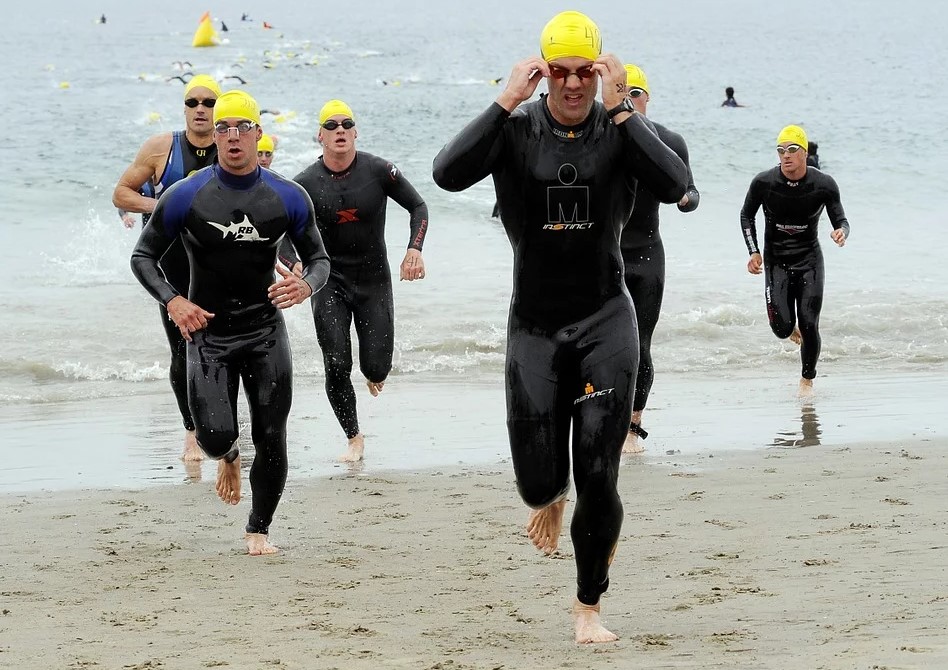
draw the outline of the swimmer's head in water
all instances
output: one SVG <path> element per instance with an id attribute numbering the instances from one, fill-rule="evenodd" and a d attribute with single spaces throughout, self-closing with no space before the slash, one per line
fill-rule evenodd
<path id="1" fill-rule="evenodd" d="M 727 98 L 731 98 L 734 97 L 734 91 L 733 87 L 726 87 L 725 93 Z"/>
<path id="2" fill-rule="evenodd" d="M 552 18 L 546 25 L 541 34 L 540 43 L 541 55 L 547 62 L 563 58 L 579 57 L 595 61 L 600 55 L 602 50 L 601 35 L 597 25 L 587 16 L 577 11 L 565 11 Z"/>
<path id="3" fill-rule="evenodd" d="M 777 146 L 789 143 L 799 145 L 806 151 L 808 148 L 808 141 L 806 133 L 801 127 L 794 125 L 788 125 L 781 130 L 777 138 Z"/>
<path id="4" fill-rule="evenodd" d="M 646 94 L 650 95 L 647 78 L 643 70 L 634 64 L 625 64 L 625 68 L 627 76 L 627 85 L 630 90 L 635 88 L 643 90 Z"/>
<path id="5" fill-rule="evenodd" d="M 337 99 L 333 99 L 324 104 L 319 113 L 319 125 L 322 126 L 326 121 L 334 116 L 343 116 L 354 120 L 354 116 L 350 107 L 344 102 Z"/>
<path id="6" fill-rule="evenodd" d="M 264 133 L 258 141 L 257 146 L 257 152 L 273 152 L 275 148 L 274 142 L 271 136 Z"/>
<path id="7" fill-rule="evenodd" d="M 238 90 L 231 90 L 220 95 L 214 108 L 213 120 L 215 124 L 222 119 L 230 118 L 247 120 L 260 125 L 260 114 L 259 107 L 255 99 L 245 92 Z"/>
<path id="8" fill-rule="evenodd" d="M 191 78 L 186 85 L 184 95 L 185 100 L 190 97 L 190 94 L 193 89 L 201 87 L 212 91 L 215 97 L 220 97 L 222 92 L 217 81 L 210 76 L 205 74 L 199 74 Z"/>

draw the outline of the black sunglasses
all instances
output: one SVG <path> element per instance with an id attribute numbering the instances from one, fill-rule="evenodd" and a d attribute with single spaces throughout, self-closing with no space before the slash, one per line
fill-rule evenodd
<path id="1" fill-rule="evenodd" d="M 325 122 L 322 125 L 323 128 L 331 131 L 337 129 L 340 125 L 346 130 L 352 129 L 355 125 L 354 120 L 350 119 L 345 119 L 340 122 L 333 119 L 330 119 Z"/>
<path id="2" fill-rule="evenodd" d="M 551 65 L 549 69 L 551 77 L 555 79 L 567 79 L 571 73 L 575 75 L 580 79 L 583 80 L 589 79 L 597 75 L 594 69 L 593 71 L 592 65 L 583 66 L 575 71 L 571 71 L 566 68 Z"/>
<path id="3" fill-rule="evenodd" d="M 216 103 L 216 99 L 212 98 L 208 98 L 203 100 L 199 100 L 195 98 L 187 98 L 184 102 L 187 107 L 191 108 L 195 108 L 200 105 L 202 105 L 209 109 L 214 107 Z"/>

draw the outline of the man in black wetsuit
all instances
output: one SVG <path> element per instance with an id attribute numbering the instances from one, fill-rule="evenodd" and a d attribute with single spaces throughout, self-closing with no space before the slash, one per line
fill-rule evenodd
<path id="1" fill-rule="evenodd" d="M 188 397 L 195 421 L 197 442 L 203 451 L 218 461 L 217 493 L 225 503 L 236 504 L 240 501 L 241 477 L 238 447 L 237 394 L 242 380 L 249 407 L 256 454 L 250 472 L 252 508 L 246 530 L 248 553 L 254 556 L 278 551 L 268 540 L 269 526 L 283 490 L 287 472 L 286 425 L 292 398 L 292 359 L 281 309 L 300 303 L 325 285 L 330 265 L 315 223 L 313 205 L 307 194 L 296 184 L 258 166 L 256 147 L 261 132 L 259 109 L 253 98 L 241 91 L 229 91 L 220 97 L 214 109 L 214 129 L 220 162 L 174 185 L 159 201 L 133 252 L 131 263 L 134 274 L 152 296 L 164 305 L 187 344 Z M 178 237 L 182 240 L 193 270 L 188 298 L 182 295 L 163 275 L 157 262 Z M 289 236 L 303 261 L 302 278 L 279 267 L 282 280 L 273 283 L 277 250 L 284 236 Z"/>
<path id="2" fill-rule="evenodd" d="M 364 439 L 359 427 L 355 394 L 351 380 L 352 360 L 351 325 L 354 321 L 359 343 L 359 364 L 371 395 L 378 396 L 391 369 L 394 350 L 394 319 L 393 292 L 384 234 L 387 202 L 389 197 L 409 212 L 410 231 L 406 253 L 400 267 L 400 279 L 410 281 L 426 277 L 422 249 L 428 225 L 428 211 L 426 203 L 398 168 L 384 159 L 356 149 L 357 128 L 352 110 L 341 100 L 330 100 L 320 110 L 318 139 L 323 149 L 323 155 L 294 178 L 310 195 L 316 205 L 317 224 L 332 260 L 330 276 L 326 288 L 313 296 L 311 302 L 318 342 L 323 352 L 327 395 L 334 412 L 348 440 L 347 450 L 340 460 L 354 462 L 363 459 Z M 292 252 L 285 252 L 293 264 Z"/>
<path id="3" fill-rule="evenodd" d="M 650 350 L 652 337 L 660 314 L 665 285 L 665 251 L 659 231 L 659 199 L 640 183 L 636 191 L 635 203 L 632 214 L 622 233 L 621 246 L 625 270 L 625 283 L 631 295 L 636 313 L 639 342 L 639 361 L 630 429 L 623 448 L 624 453 L 636 453 L 645 451 L 637 438 L 647 438 L 647 432 L 641 428 L 641 417 L 647 402 L 654 378 L 654 369 Z M 688 148 L 680 135 L 653 121 L 654 127 L 662 141 L 681 158 L 688 170 L 688 183 L 686 193 L 677 204 L 679 211 L 692 212 L 698 207 L 700 196 L 696 188 L 690 167 Z M 637 112 L 645 116 L 650 95 L 647 78 L 643 70 L 635 65 L 628 63 L 625 67 L 627 74 L 628 95 Z"/>
<path id="4" fill-rule="evenodd" d="M 113 192 L 113 204 L 123 212 L 143 213 L 143 225 L 156 205 L 155 197 L 161 197 L 172 184 L 213 163 L 217 156 L 213 130 L 213 108 L 222 91 L 216 81 L 207 75 L 196 75 L 187 83 L 184 95 L 186 130 L 152 136 L 142 146 L 133 162 L 121 176 Z M 159 308 L 162 323 L 171 351 L 169 378 L 186 431 L 184 452 L 182 458 L 185 462 L 203 460 L 203 454 L 196 442 L 194 422 L 187 402 L 186 357 L 185 341 L 163 306 Z M 180 294 L 187 295 L 190 276 L 187 256 L 180 241 L 176 240 L 161 260 L 160 266 L 165 277 Z"/>
<path id="5" fill-rule="evenodd" d="M 576 642 L 611 642 L 617 638 L 600 621 L 599 600 L 609 586 L 608 571 L 619 540 L 623 511 L 617 488 L 621 449 L 629 428 L 638 349 L 634 309 L 623 280 L 620 234 L 632 211 L 637 178 L 662 202 L 677 203 L 685 193 L 688 172 L 683 162 L 658 137 L 644 116 L 635 112 L 627 97 L 626 72 L 614 54 L 602 55 L 599 29 L 586 15 L 571 11 L 554 16 L 541 33 L 541 54 L 516 63 L 501 96 L 437 154 L 433 167 L 434 181 L 445 190 L 462 191 L 491 174 L 500 206 L 500 215 L 514 252 L 514 280 L 508 327 L 506 378 L 508 430 L 518 489 L 523 500 L 533 509 L 526 531 L 536 546 L 547 554 L 557 550 L 572 469 L 577 497 L 571 524 L 578 587 L 574 610 Z M 544 78 L 549 94 L 524 106 Z M 601 78 L 603 103 L 595 101 Z"/>
<path id="6" fill-rule="evenodd" d="M 777 137 L 777 150 L 781 164 L 757 175 L 751 183 L 740 214 L 743 235 L 750 257 L 746 268 L 753 274 L 765 273 L 765 292 L 769 322 L 774 334 L 781 339 L 789 338 L 801 346 L 802 371 L 799 389 L 803 396 L 811 392 L 821 347 L 819 324 L 824 285 L 824 261 L 818 238 L 818 222 L 825 207 L 832 225 L 831 238 L 840 248 L 846 243 L 850 229 L 840 199 L 839 189 L 834 179 L 817 169 L 807 166 L 807 136 L 802 128 L 792 125 L 784 128 Z M 766 224 L 763 257 L 758 245 L 755 221 L 756 213 L 763 205 Z"/>

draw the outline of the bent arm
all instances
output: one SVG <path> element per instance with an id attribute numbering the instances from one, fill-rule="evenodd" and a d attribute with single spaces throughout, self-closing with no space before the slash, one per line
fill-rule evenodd
<path id="1" fill-rule="evenodd" d="M 493 164 L 503 148 L 503 129 L 510 115 L 506 109 L 495 102 L 468 125 L 438 153 L 433 162 L 433 177 L 436 184 L 441 188 L 448 191 L 461 191 L 477 183 L 490 174 Z"/>
<path id="2" fill-rule="evenodd" d="M 830 178 L 831 185 L 826 204 L 826 210 L 834 229 L 842 229 L 846 239 L 848 239 L 850 232 L 850 226 L 843 209 L 841 202 L 839 188 L 835 181 Z"/>
<path id="3" fill-rule="evenodd" d="M 408 249 L 422 250 L 428 226 L 428 209 L 426 203 L 414 187 L 394 165 L 388 164 L 389 174 L 393 176 L 388 182 L 387 195 L 390 197 L 410 214 L 410 235 Z"/>
<path id="4" fill-rule="evenodd" d="M 740 213 L 741 226 L 744 239 L 749 254 L 760 253 L 757 237 L 755 217 L 762 203 L 758 180 L 754 179 L 746 195 L 745 200 Z"/>
<path id="5" fill-rule="evenodd" d="M 117 208 L 136 213 L 149 213 L 155 210 L 155 199 L 141 194 L 142 187 L 158 177 L 156 166 L 161 165 L 170 148 L 170 136 L 156 136 L 148 140 L 141 148 L 133 162 L 120 177 L 113 192 L 112 203 Z"/>
<path id="6" fill-rule="evenodd" d="M 635 113 L 617 126 L 628 146 L 626 154 L 630 171 L 654 196 L 664 203 L 678 203 L 685 193 L 688 185 L 688 171 L 682 159 L 660 139 L 654 128 L 644 115 Z"/>
<path id="7" fill-rule="evenodd" d="M 305 205 L 295 212 L 287 235 L 298 254 L 303 267 L 302 279 L 311 287 L 313 295 L 326 285 L 330 271 L 330 260 L 317 226 L 314 208 L 309 196 L 300 188 L 301 194 L 305 200 Z"/>
<path id="8" fill-rule="evenodd" d="M 678 208 L 681 212 L 688 213 L 696 210 L 700 202 L 700 194 L 697 190 L 694 182 L 694 178 L 690 163 L 688 150 L 684 140 L 679 137 L 680 142 L 680 146 L 676 148 L 676 152 L 685 164 L 687 172 L 687 186 L 685 194 L 687 201 L 683 206 L 679 201 Z"/>
<path id="9" fill-rule="evenodd" d="M 166 279 L 159 266 L 159 260 L 176 238 L 168 236 L 162 223 L 161 208 L 155 209 L 155 214 L 145 226 L 131 255 L 131 268 L 134 275 L 151 296 L 164 305 L 176 296 L 180 295 Z"/>

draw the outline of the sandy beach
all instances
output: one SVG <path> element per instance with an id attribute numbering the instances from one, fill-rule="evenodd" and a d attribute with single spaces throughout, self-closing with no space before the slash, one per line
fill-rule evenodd
<path id="1" fill-rule="evenodd" d="M 211 482 L 130 490 L 8 494 L 0 498 L 0 518 L 6 539 L 0 565 L 0 666 L 14 668 L 419 668 L 444 670 L 518 668 L 935 668 L 948 666 L 948 538 L 948 444 L 938 438 L 845 446 L 710 452 L 678 456 L 651 453 L 625 461 L 619 481 L 626 514 L 609 593 L 603 599 L 604 623 L 621 637 L 618 643 L 578 647 L 572 641 L 570 610 L 575 577 L 568 533 L 554 558 L 540 556 L 522 533 L 526 512 L 516 494 L 509 465 L 403 473 L 352 473 L 291 481 L 271 531 L 280 556 L 249 558 L 240 542 L 249 500 L 232 509 L 215 499 Z"/>

